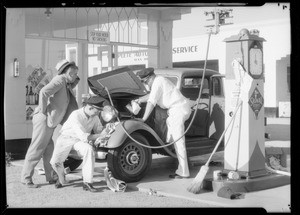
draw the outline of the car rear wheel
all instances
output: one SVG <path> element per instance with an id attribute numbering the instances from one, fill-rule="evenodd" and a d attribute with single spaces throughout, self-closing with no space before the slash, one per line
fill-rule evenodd
<path id="1" fill-rule="evenodd" d="M 147 173 L 150 169 L 152 160 L 152 153 L 150 148 L 143 147 L 132 140 L 128 137 L 123 144 L 119 147 L 114 149 L 110 149 L 108 152 L 107 159 L 108 167 L 111 171 L 113 176 L 117 179 L 127 182 L 135 182 L 141 180 Z M 149 145 L 148 141 L 142 135 L 138 134 L 132 134 L 133 139 L 134 139 L 141 143 L 145 145 Z"/>

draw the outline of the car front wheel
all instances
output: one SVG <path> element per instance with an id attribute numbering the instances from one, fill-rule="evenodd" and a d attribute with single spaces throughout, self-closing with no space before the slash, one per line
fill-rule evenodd
<path id="1" fill-rule="evenodd" d="M 144 147 L 132 140 L 128 137 L 123 144 L 119 147 L 114 149 L 110 149 L 108 152 L 107 159 L 108 167 L 111 171 L 113 176 L 117 179 L 121 180 L 128 183 L 131 182 L 136 182 L 142 179 L 147 173 L 150 169 L 152 160 L 152 153 L 150 148 Z M 132 134 L 132 138 L 141 143 L 145 145 L 149 145 L 148 141 L 141 135 L 136 133 Z"/>

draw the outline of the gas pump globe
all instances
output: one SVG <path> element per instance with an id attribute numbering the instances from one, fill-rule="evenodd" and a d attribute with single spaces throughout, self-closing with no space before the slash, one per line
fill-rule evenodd
<path id="1" fill-rule="evenodd" d="M 263 45 L 264 39 L 255 34 L 251 34 L 247 29 L 243 29 L 237 34 L 225 39 L 226 45 L 226 88 L 227 92 L 225 104 L 225 125 L 227 125 L 232 116 L 232 113 L 241 101 L 241 104 L 235 118 L 225 135 L 224 168 L 225 172 L 235 171 L 241 176 L 251 178 L 264 175 L 266 174 L 265 165 L 265 144 L 264 135 L 265 131 L 264 122 L 264 91 L 263 68 Z"/>

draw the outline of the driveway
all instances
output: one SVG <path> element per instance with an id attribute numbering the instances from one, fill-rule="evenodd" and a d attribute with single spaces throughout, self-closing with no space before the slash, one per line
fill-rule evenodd
<path id="1" fill-rule="evenodd" d="M 101 195 L 98 200 L 92 193 L 82 191 L 82 187 L 81 167 L 67 175 L 67 178 L 75 182 L 73 185 L 62 189 L 57 190 L 44 183 L 44 176 L 36 174 L 34 180 L 45 185 L 41 189 L 35 190 L 23 188 L 19 183 L 19 172 L 13 173 L 13 175 L 7 175 L 7 193 L 12 205 L 22 204 L 17 200 L 23 199 L 37 199 L 33 204 L 27 203 L 31 206 L 41 207 L 50 205 L 58 207 L 158 207 L 197 207 L 210 207 L 241 208 L 248 207 L 263 208 L 268 212 L 291 212 L 291 199 L 290 184 L 273 188 L 251 192 L 243 193 L 242 198 L 233 200 L 219 197 L 214 190 L 202 190 L 200 194 L 192 194 L 185 189 L 190 185 L 197 174 L 201 166 L 207 161 L 209 154 L 205 155 L 192 158 L 190 164 L 190 169 L 191 177 L 187 179 L 171 179 L 167 176 L 175 171 L 177 164 L 177 160 L 172 158 L 159 155 L 153 155 L 153 162 L 150 171 L 141 181 L 134 183 L 129 183 L 125 193 L 114 193 L 107 188 L 103 176 L 103 171 L 106 166 L 106 162 L 97 162 L 95 168 L 95 176 L 96 186 L 100 189 Z M 285 147 L 290 147 L 289 129 L 290 130 L 289 120 L 280 120 L 268 119 L 268 124 L 265 131 L 271 133 L 271 140 L 266 141 L 266 146 Z M 207 179 L 212 178 L 213 171 L 223 168 L 224 156 L 224 152 L 217 152 L 212 159 L 219 165 L 211 166 L 206 176 Z M 13 165 L 20 168 L 23 164 L 23 160 L 11 162 Z M 42 163 L 40 162 L 36 168 L 42 168 Z M 117 199 L 111 202 L 105 198 Z M 43 198 L 43 196 L 49 196 L 50 193 L 52 197 Z M 155 198 L 150 200 L 148 197 Z M 126 200 L 120 200 L 125 197 Z"/>

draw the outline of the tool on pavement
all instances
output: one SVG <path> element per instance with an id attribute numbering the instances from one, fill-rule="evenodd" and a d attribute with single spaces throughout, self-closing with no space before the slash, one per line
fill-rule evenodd
<path id="1" fill-rule="evenodd" d="M 114 192 L 125 192 L 127 185 L 125 182 L 114 178 L 112 175 L 111 171 L 110 171 L 107 166 L 104 170 L 104 175 L 108 188 Z"/>

